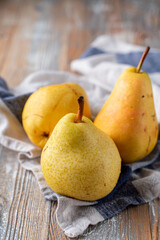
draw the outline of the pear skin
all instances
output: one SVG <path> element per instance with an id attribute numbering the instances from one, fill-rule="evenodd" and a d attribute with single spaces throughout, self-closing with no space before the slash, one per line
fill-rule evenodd
<path id="1" fill-rule="evenodd" d="M 80 119 L 76 118 L 76 114 L 72 113 L 66 115 L 58 122 L 45 146 L 42 151 L 41 158 L 41 168 L 45 179 L 51 189 L 57 193 L 81 200 L 90 201 L 94 201 L 104 197 L 110 193 L 115 187 L 119 177 L 121 169 L 121 159 L 117 148 L 113 140 L 94 125 L 91 120 L 84 116 Z"/>
<path id="2" fill-rule="evenodd" d="M 57 123 L 62 117 L 68 113 L 76 113 L 78 107 L 77 98 L 82 95 L 83 95 L 85 99 L 84 110 L 84 115 L 89 118 L 91 117 L 91 113 L 87 95 L 84 89 L 79 85 L 75 83 L 65 83 L 63 84 L 46 86 L 41 88 L 32 94 L 28 99 L 24 107 L 22 115 L 22 121 L 24 129 L 32 143 L 33 143 L 41 148 L 43 148 Z"/>
<path id="3" fill-rule="evenodd" d="M 117 146 L 121 156 L 124 163 L 129 163 L 140 160 L 146 156 L 152 151 L 156 144 L 158 136 L 158 124 L 154 104 L 152 88 L 151 81 L 147 73 L 141 72 L 137 72 L 137 69 L 134 67 L 130 67 L 123 72 L 120 76 L 110 96 L 95 119 L 94 123 L 96 127 L 97 127 L 103 131 L 107 134 L 113 139 Z"/>

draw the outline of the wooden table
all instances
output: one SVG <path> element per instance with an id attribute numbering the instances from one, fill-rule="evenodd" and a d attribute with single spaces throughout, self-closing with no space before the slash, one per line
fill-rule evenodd
<path id="1" fill-rule="evenodd" d="M 122 40 L 135 44 L 150 45 L 154 47 L 160 48 L 160 4 L 159 0 L 152 1 L 148 0 L 139 1 L 115 0 L 92 0 L 30 0 L 26 1 L 18 0 L 0 0 L 0 73 L 6 80 L 11 88 L 21 82 L 28 74 L 40 69 L 59 70 L 70 71 L 70 64 L 71 60 L 78 58 L 81 54 L 96 37 L 102 34 L 112 34 Z M 53 239 L 57 240 L 68 239 L 61 230 L 57 224 L 55 216 L 56 204 L 45 200 L 40 191 L 36 180 L 32 173 L 23 169 L 16 160 L 16 153 L 4 149 L 1 145 L 0 150 L 0 238 L 9 240 L 14 239 L 29 239 L 38 240 Z M 117 216 L 93 227 L 89 227 L 88 233 L 77 239 L 109 239 L 113 240 L 126 239 L 141 240 L 160 239 L 160 226 L 159 222 L 160 214 L 160 203 L 158 199 L 138 207 L 130 207 Z"/>

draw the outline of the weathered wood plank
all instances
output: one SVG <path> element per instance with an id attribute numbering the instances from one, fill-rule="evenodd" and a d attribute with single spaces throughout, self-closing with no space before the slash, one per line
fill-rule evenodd
<path id="1" fill-rule="evenodd" d="M 129 217 L 128 219 L 130 238 L 131 240 L 136 239 L 146 239 L 150 240 L 151 238 L 151 230 L 149 226 L 150 226 L 149 220 L 149 216 L 148 205 L 146 204 L 141 205 L 143 206 L 131 207 L 128 212 Z M 135 210 L 136 207 L 136 212 Z M 135 220 L 136 218 L 136 222 Z"/>
<path id="2" fill-rule="evenodd" d="M 148 204 L 149 215 L 149 219 L 151 228 L 151 236 L 153 240 L 155 240 L 160 239 L 160 202 L 158 198 L 152 201 Z"/>
<path id="3" fill-rule="evenodd" d="M 45 201 L 39 189 L 38 183 L 31 172 L 24 169 L 18 164 L 17 157 L 17 153 L 4 149 L 6 148 L 1 147 L 1 156 L 0 167 L 1 171 L 0 178 L 0 188 L 1 210 L 0 239 L 47 239 L 49 234 L 49 230 L 50 208 L 51 204 L 49 201 Z"/>

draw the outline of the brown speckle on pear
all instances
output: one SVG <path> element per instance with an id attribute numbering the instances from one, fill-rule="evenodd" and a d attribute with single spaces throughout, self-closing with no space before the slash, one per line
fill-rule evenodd
<path id="1" fill-rule="evenodd" d="M 32 116 L 37 116 L 41 118 L 43 118 L 43 116 L 39 114 L 32 114 Z"/>
<path id="2" fill-rule="evenodd" d="M 146 151 L 147 152 L 148 152 L 151 140 L 151 136 L 149 136 L 148 141 L 148 145 Z"/>
<path id="3" fill-rule="evenodd" d="M 151 115 L 151 116 L 154 122 L 155 120 L 155 114 Z"/>
<path id="4" fill-rule="evenodd" d="M 49 137 L 49 133 L 43 132 L 42 136 L 47 137 Z"/>
<path id="5" fill-rule="evenodd" d="M 49 147 L 47 146 L 46 146 L 43 150 L 44 153 L 47 149 Z"/>
<path id="6" fill-rule="evenodd" d="M 145 126 L 144 131 L 145 132 L 147 132 L 147 128 Z"/>

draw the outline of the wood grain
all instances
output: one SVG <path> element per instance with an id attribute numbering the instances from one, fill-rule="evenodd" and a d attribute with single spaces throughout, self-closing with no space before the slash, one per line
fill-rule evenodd
<path id="1" fill-rule="evenodd" d="M 1 156 L 0 167 L 1 171 L 0 180 L 1 215 L 0 234 L 1 239 L 47 239 L 49 232 L 49 228 L 50 210 L 51 204 L 49 201 L 45 201 L 39 189 L 38 183 L 31 172 L 24 169 L 16 162 L 14 162 L 14 159 L 17 159 L 17 153 L 14 152 L 1 147 Z"/>
<path id="2" fill-rule="evenodd" d="M 160 8 L 159 0 L 133 0 L 129 1 L 125 0 L 91 0 L 30 0 L 26 1 L 18 0 L 0 0 L 0 66 L 1 76 L 5 78 L 10 87 L 17 85 L 30 73 L 41 69 L 70 71 L 70 62 L 74 59 L 78 58 L 94 39 L 101 34 L 111 34 L 119 39 L 132 43 L 146 45 L 151 45 L 151 47 L 160 48 Z M 56 203 L 52 203 L 44 199 L 40 191 L 36 180 L 31 172 L 26 171 L 20 167 L 16 160 L 16 154 L 1 147 L 0 154 L 0 239 L 32 239 L 36 240 L 43 239 L 68 239 L 57 224 L 55 215 L 56 207 Z M 157 199 L 148 204 L 136 207 L 131 207 L 127 209 L 120 214 L 95 226 L 90 226 L 84 235 L 79 237 L 79 239 L 90 239 L 94 240 L 107 239 L 115 240 L 124 239 L 141 239 L 146 240 L 155 239 L 160 239 L 160 201 Z"/>

